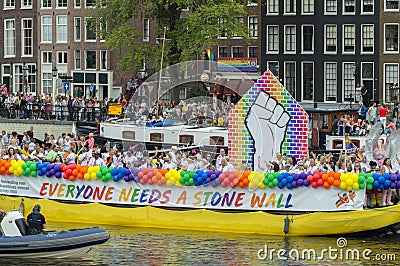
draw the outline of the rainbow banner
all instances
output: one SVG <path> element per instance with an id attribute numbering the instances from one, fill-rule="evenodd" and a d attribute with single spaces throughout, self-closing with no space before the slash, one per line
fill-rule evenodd
<path id="1" fill-rule="evenodd" d="M 209 49 L 207 49 L 206 52 L 207 56 L 209 61 L 215 61 L 215 57 L 213 52 Z"/>
<path id="2" fill-rule="evenodd" d="M 257 62 L 257 58 L 230 58 L 226 57 L 228 58 L 218 58 L 218 70 L 222 72 L 239 72 L 237 71 L 246 72 L 256 72 L 258 71 Z"/>

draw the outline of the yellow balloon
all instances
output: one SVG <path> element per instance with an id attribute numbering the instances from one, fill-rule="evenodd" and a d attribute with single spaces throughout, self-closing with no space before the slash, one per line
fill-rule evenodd
<path id="1" fill-rule="evenodd" d="M 84 173 L 84 178 L 85 180 L 89 180 L 91 177 L 90 173 L 86 173 L 85 175 Z"/>
<path id="2" fill-rule="evenodd" d="M 353 188 L 355 190 L 359 189 L 359 183 L 353 183 L 352 189 Z"/>
<path id="3" fill-rule="evenodd" d="M 346 181 L 346 185 L 349 186 L 353 185 L 353 180 L 351 179 L 347 179 Z"/>
<path id="4" fill-rule="evenodd" d="M 90 174 L 92 179 L 96 179 L 97 178 L 96 173 L 93 172 Z"/>
<path id="5" fill-rule="evenodd" d="M 262 183 L 258 186 L 262 189 L 264 189 L 266 187 L 264 183 Z"/>
<path id="6" fill-rule="evenodd" d="M 348 186 L 347 185 L 346 190 L 349 191 L 353 190 L 353 187 L 352 186 Z"/>
<path id="7" fill-rule="evenodd" d="M 346 182 L 341 182 L 340 185 L 341 190 L 342 189 L 346 189 Z"/>
<path id="8" fill-rule="evenodd" d="M 167 186 L 173 186 L 174 184 L 174 182 L 168 180 L 167 183 L 166 181 Z"/>

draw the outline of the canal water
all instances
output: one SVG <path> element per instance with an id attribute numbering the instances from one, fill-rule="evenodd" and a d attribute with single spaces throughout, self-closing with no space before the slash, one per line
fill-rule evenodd
<path id="1" fill-rule="evenodd" d="M 341 265 L 345 264 L 360 265 L 375 265 L 379 264 L 392 265 L 399 265 L 400 259 L 400 235 L 387 235 L 371 237 L 344 238 L 330 237 L 279 237 L 255 235 L 244 235 L 224 233 L 170 230 L 146 228 L 123 228 L 107 227 L 112 237 L 106 244 L 96 246 L 88 253 L 81 258 L 50 260 L 25 259 L 9 260 L 0 259 L 0 265 L 165 265 L 169 264 L 178 265 L 201 265 L 205 264 L 214 265 L 306 265 L 310 264 L 319 265 Z M 49 229 L 62 229 L 84 227 L 90 227 L 85 225 L 53 224 Z"/>

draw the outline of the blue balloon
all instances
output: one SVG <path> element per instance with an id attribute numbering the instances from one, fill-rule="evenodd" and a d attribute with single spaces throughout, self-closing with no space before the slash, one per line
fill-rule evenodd
<path id="1" fill-rule="evenodd" d="M 389 180 L 390 178 L 390 174 L 387 173 L 383 175 L 383 176 L 385 180 Z"/>
<path id="2" fill-rule="evenodd" d="M 283 179 L 281 182 L 281 185 L 282 183 L 284 187 L 285 186 L 288 184 L 287 179 Z"/>
<path id="3" fill-rule="evenodd" d="M 285 186 L 281 183 L 278 183 L 278 187 L 281 189 L 285 188 L 283 187 Z"/>
<path id="4" fill-rule="evenodd" d="M 378 179 L 379 183 L 383 184 L 385 182 L 385 178 L 382 176 L 381 175 Z"/>
<path id="5" fill-rule="evenodd" d="M 281 174 L 279 175 L 278 176 L 278 180 L 279 182 L 283 180 L 284 176 L 285 175 Z"/>
<path id="6" fill-rule="evenodd" d="M 383 184 L 379 184 L 379 189 L 384 190 L 384 185 Z"/>
<path id="7" fill-rule="evenodd" d="M 376 180 L 373 182 L 373 187 L 376 188 L 378 188 L 380 183 Z"/>
<path id="8" fill-rule="evenodd" d="M 121 173 L 120 172 L 117 176 L 120 181 L 122 179 L 124 175 Z"/>
<path id="9" fill-rule="evenodd" d="M 289 189 L 292 189 L 292 183 L 289 183 L 285 186 Z"/>
<path id="10" fill-rule="evenodd" d="M 294 179 L 293 176 L 288 176 L 287 178 L 287 182 L 290 183 L 292 183 Z"/>
<path id="11" fill-rule="evenodd" d="M 110 172 L 112 176 L 116 176 L 118 174 L 118 170 L 116 169 L 112 169 Z"/>
<path id="12" fill-rule="evenodd" d="M 384 184 L 384 188 L 387 189 L 389 188 L 391 183 L 390 182 L 389 180 L 385 180 Z"/>

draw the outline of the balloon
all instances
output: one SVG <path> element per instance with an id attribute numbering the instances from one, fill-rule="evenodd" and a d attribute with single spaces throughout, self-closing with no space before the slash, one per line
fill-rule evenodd
<path id="1" fill-rule="evenodd" d="M 37 177 L 37 175 L 38 175 L 36 171 L 31 171 L 31 176 L 33 177 Z"/>
<path id="2" fill-rule="evenodd" d="M 103 174 L 102 176 L 102 172 L 97 172 L 96 175 L 97 178 L 102 178 Z"/>

